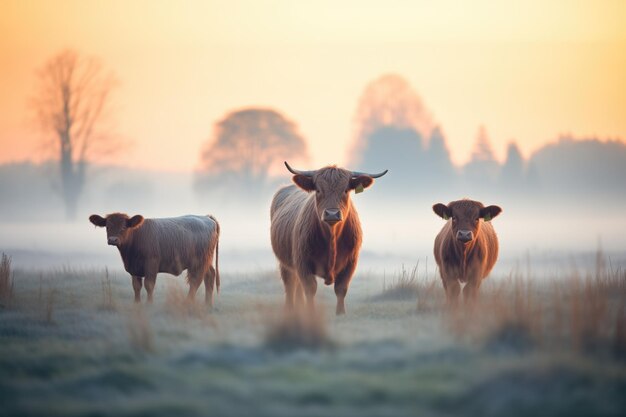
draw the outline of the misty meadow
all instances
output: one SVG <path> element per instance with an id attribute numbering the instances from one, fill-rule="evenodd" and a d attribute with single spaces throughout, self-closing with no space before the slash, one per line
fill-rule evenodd
<path id="1" fill-rule="evenodd" d="M 457 3 L 240 1 L 234 2 L 62 2 L 51 3 L 5 2 L 0 7 L 1 46 L 0 151 L 0 416 L 477 416 L 623 416 L 626 412 L 626 166 L 624 6 L 611 2 Z"/>

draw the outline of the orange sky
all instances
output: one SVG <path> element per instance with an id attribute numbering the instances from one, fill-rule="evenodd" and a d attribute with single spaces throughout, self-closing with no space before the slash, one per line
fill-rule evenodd
<path id="1" fill-rule="evenodd" d="M 366 84 L 384 73 L 396 72 L 409 80 L 444 131 L 456 163 L 466 162 L 479 124 L 486 125 L 498 157 L 502 158 L 507 143 L 515 138 L 526 155 L 563 132 L 626 139 L 626 1 L 527 1 L 523 2 L 401 1 L 200 1 L 196 2 L 150 1 L 3 1 L 0 9 L 0 162 L 43 157 L 38 142 L 40 136 L 29 123 L 28 97 L 33 93 L 36 69 L 59 50 L 69 47 L 98 57 L 117 74 L 120 84 L 114 97 L 116 129 L 134 144 L 116 157 L 116 162 L 141 167 L 182 171 L 197 168 L 200 149 L 212 133 L 213 123 L 231 110 L 246 106 L 274 107 L 296 122 L 309 143 L 314 165 L 344 162 L 355 132 L 352 122 L 357 102 Z"/>

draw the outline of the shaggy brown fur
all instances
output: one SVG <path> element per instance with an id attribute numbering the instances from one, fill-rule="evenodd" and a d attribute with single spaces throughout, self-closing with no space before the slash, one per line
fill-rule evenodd
<path id="1" fill-rule="evenodd" d="M 446 205 L 440 203 L 433 206 L 434 212 L 441 217 L 448 220 L 436 238 L 434 246 L 434 254 L 441 276 L 446 295 L 449 303 L 456 304 L 461 290 L 460 283 L 466 283 L 463 289 L 464 299 L 468 301 L 475 299 L 482 280 L 487 276 L 494 266 L 498 256 L 498 240 L 494 229 L 489 221 L 501 212 L 501 208 L 497 206 L 484 207 L 480 202 L 465 199 L 452 202 Z"/>
<path id="2" fill-rule="evenodd" d="M 208 305 L 213 306 L 213 289 L 215 283 L 219 292 L 220 283 L 218 263 L 218 255 L 220 227 L 214 216 L 183 216 L 174 218 L 146 219 L 139 215 L 130 218 L 124 213 L 112 213 L 104 218 L 98 215 L 92 215 L 88 220 L 97 227 L 106 227 L 108 243 L 118 247 L 126 271 L 131 274 L 136 302 L 140 302 L 140 293 L 142 286 L 142 280 L 145 276 L 145 287 L 148 294 L 148 301 L 152 302 L 157 273 L 164 272 L 179 276 L 185 268 L 188 272 L 187 277 L 190 286 L 188 297 L 192 301 L 200 285 L 204 280 L 205 288 L 205 300 Z M 215 268 L 211 265 L 215 251 Z"/>
<path id="3" fill-rule="evenodd" d="M 294 175 L 293 180 L 298 187 L 292 185 L 281 188 L 274 196 L 271 206 L 271 241 L 273 250 L 279 262 L 281 275 L 285 287 L 287 308 L 294 308 L 295 298 L 301 301 L 303 289 L 310 309 L 314 309 L 314 298 L 317 287 L 316 276 L 324 278 L 326 286 L 333 284 L 337 299 L 336 314 L 345 314 L 345 297 L 357 263 L 362 236 L 358 214 L 351 201 L 349 192 L 361 184 L 365 189 L 373 183 L 373 179 L 366 175 L 353 176 L 351 171 L 331 166 L 316 171 L 311 178 L 304 175 Z M 324 220 L 325 209 L 339 209 L 342 220 L 332 224 Z"/>

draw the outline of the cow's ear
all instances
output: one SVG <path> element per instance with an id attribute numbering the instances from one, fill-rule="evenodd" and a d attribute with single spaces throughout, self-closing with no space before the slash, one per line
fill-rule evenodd
<path id="1" fill-rule="evenodd" d="M 295 174 L 292 179 L 295 184 L 302 189 L 308 192 L 313 191 L 315 190 L 315 186 L 312 178 L 308 176 L 305 175 Z"/>
<path id="2" fill-rule="evenodd" d="M 98 227 L 102 227 L 106 226 L 106 219 L 96 214 L 94 214 L 89 217 L 89 221 L 93 224 Z"/>
<path id="3" fill-rule="evenodd" d="M 444 204 L 440 203 L 438 203 L 432 206 L 434 213 L 446 220 L 453 216 L 450 208 Z"/>
<path id="4" fill-rule="evenodd" d="M 490 221 L 502 212 L 502 209 L 498 206 L 494 205 L 490 205 L 490 206 L 485 207 L 480 210 L 480 217 L 485 221 Z"/>
<path id="5" fill-rule="evenodd" d="M 357 177 L 355 177 L 350 179 L 349 187 L 351 190 L 355 190 L 358 192 L 357 193 L 361 191 L 366 188 L 370 187 L 373 184 L 374 180 L 370 177 L 366 175 L 361 175 Z"/>
<path id="6" fill-rule="evenodd" d="M 144 217 L 140 215 L 135 215 L 126 221 L 126 224 L 128 228 L 134 228 L 139 226 L 143 223 L 144 219 Z"/>

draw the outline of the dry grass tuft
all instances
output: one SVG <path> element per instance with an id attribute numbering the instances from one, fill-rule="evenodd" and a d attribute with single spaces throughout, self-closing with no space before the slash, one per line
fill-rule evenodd
<path id="1" fill-rule="evenodd" d="M 584 276 L 574 270 L 567 278 L 555 278 L 536 282 L 519 273 L 513 273 L 506 279 L 498 282 L 490 281 L 485 283 L 475 304 L 459 306 L 448 313 L 448 322 L 452 331 L 460 337 L 475 341 L 483 341 L 488 348 L 498 350 L 527 350 L 535 346 L 541 346 L 548 349 L 574 351 L 596 355 L 608 355 L 622 358 L 626 357 L 626 317 L 624 313 L 626 296 L 626 271 L 608 269 L 606 259 L 599 250 L 595 271 Z"/>
<path id="2" fill-rule="evenodd" d="M 372 297 L 372 301 L 391 301 L 412 300 L 416 298 L 420 287 L 418 277 L 418 272 L 419 262 L 411 270 L 407 270 L 403 264 L 400 271 L 400 272 L 393 276 L 392 280 L 388 283 L 385 276 L 383 279 L 383 287 L 381 293 Z"/>
<path id="3" fill-rule="evenodd" d="M 440 310 L 445 304 L 446 299 L 445 294 L 441 280 L 437 277 L 426 278 L 418 282 L 418 290 L 416 310 L 418 312 L 431 312 Z"/>
<path id="4" fill-rule="evenodd" d="M 154 352 L 154 338 L 152 329 L 145 313 L 144 308 L 140 305 L 136 305 L 131 310 L 128 322 L 128 328 L 130 341 L 133 348 L 141 352 Z"/>
<path id="5" fill-rule="evenodd" d="M 0 260 L 0 307 L 6 307 L 10 306 L 13 298 L 13 294 L 14 276 L 11 267 L 11 257 L 3 253 Z"/>
<path id="6" fill-rule="evenodd" d="M 267 318 L 265 341 L 265 345 L 272 350 L 281 351 L 288 351 L 300 349 L 312 350 L 327 349 L 335 346 L 328 333 L 326 321 L 319 310 L 313 314 L 303 308 L 281 314 L 277 317 L 266 316 Z"/>
<path id="7" fill-rule="evenodd" d="M 445 299 L 445 294 L 442 290 L 441 280 L 436 276 L 428 277 L 427 267 L 423 275 L 419 276 L 419 262 L 414 267 L 409 270 L 403 264 L 398 274 L 395 275 L 389 284 L 383 277 L 383 288 L 381 293 L 372 297 L 372 301 L 410 301 L 417 300 L 416 309 L 417 312 L 432 312 L 440 309 Z"/>
<path id="8" fill-rule="evenodd" d="M 110 311 L 116 310 L 116 306 L 113 299 L 113 294 L 110 275 L 109 274 L 108 268 L 105 268 L 104 275 L 101 280 L 102 288 L 102 309 Z"/>
<path id="9" fill-rule="evenodd" d="M 196 294 L 196 300 L 192 302 L 189 301 L 187 297 L 187 292 L 176 283 L 169 283 L 166 293 L 165 306 L 167 312 L 176 318 L 185 320 L 191 318 L 203 320 L 207 326 L 216 327 L 218 326 L 215 320 L 207 311 L 208 308 L 202 299 L 202 301 L 198 300 L 200 294 Z"/>

